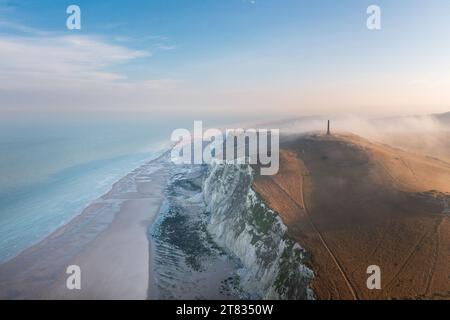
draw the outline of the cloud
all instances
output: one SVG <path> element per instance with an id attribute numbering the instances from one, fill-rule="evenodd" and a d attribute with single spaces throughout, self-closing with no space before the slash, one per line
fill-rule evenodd
<path id="1" fill-rule="evenodd" d="M 69 111 L 77 109 L 91 110 L 98 109 L 108 110 L 133 108 L 144 109 L 153 101 L 163 100 L 162 95 L 170 95 L 169 91 L 174 87 L 175 82 L 169 79 L 143 79 L 137 80 L 125 71 L 128 64 L 151 57 L 151 52 L 132 49 L 123 45 L 107 41 L 104 37 L 81 35 L 64 35 L 45 32 L 15 23 L 1 21 L 0 25 L 14 31 L 19 32 L 19 35 L 0 35 L 0 111 L 30 111 L 65 110 Z"/>
<path id="2" fill-rule="evenodd" d="M 120 64 L 126 63 L 139 58 L 150 57 L 149 53 L 137 50 L 132 50 L 125 47 L 109 44 L 95 37 L 83 36 L 50 36 L 48 37 L 0 37 L 0 88 L 19 86 L 23 87 L 36 85 L 40 85 L 45 82 L 104 81 L 110 81 L 127 78 L 125 75 L 105 71 L 110 67 Z"/>
<path id="3" fill-rule="evenodd" d="M 157 48 L 163 51 L 169 51 L 174 50 L 178 48 L 178 46 L 174 45 L 170 45 L 161 43 L 156 45 Z"/>
<path id="4" fill-rule="evenodd" d="M 154 50 L 169 51 L 179 48 L 179 46 L 172 44 L 169 38 L 165 36 L 159 35 L 153 35 L 136 37 L 124 36 L 114 36 L 115 41 L 123 43 L 133 43 L 141 45 L 145 45 L 154 49 Z"/>
<path id="5" fill-rule="evenodd" d="M 21 33 L 30 34 L 38 36 L 44 36 L 49 34 L 50 33 L 46 32 L 17 23 L 8 21 L 0 21 L 0 28 Z M 2 12 L 2 8 L 0 8 L 0 12 Z"/>

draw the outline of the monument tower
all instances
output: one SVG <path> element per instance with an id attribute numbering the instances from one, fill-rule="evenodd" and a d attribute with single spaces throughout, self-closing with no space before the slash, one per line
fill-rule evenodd
<path id="1" fill-rule="evenodd" d="M 330 120 L 328 120 L 327 131 L 327 135 L 331 135 L 330 126 Z"/>

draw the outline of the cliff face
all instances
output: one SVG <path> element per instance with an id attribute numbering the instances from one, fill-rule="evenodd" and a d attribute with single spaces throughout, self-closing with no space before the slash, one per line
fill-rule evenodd
<path id="1" fill-rule="evenodd" d="M 304 249 L 287 237 L 287 229 L 278 215 L 265 205 L 252 189 L 253 171 L 249 165 L 231 165 L 215 164 L 210 167 L 203 186 L 203 195 L 209 215 L 207 229 L 217 244 L 228 250 L 240 259 L 244 267 L 241 271 L 240 280 L 245 291 L 254 293 L 258 297 L 266 299 L 314 299 L 313 291 L 308 286 L 313 276 L 313 272 L 304 265 Z"/>

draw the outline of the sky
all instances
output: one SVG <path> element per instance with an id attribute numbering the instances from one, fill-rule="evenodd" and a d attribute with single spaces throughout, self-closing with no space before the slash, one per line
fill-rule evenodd
<path id="1" fill-rule="evenodd" d="M 16 114 L 23 116 L 38 113 L 70 114 L 75 113 L 144 114 L 163 119 L 194 117 L 279 118 L 308 115 L 343 114 L 421 114 L 450 111 L 450 2 L 446 0 L 339 0 L 161 0 L 157 1 L 81 0 L 0 0 L 0 114 Z M 381 30 L 370 30 L 366 27 L 367 7 L 376 3 L 381 9 Z M 81 8 L 81 30 L 68 30 L 66 8 L 73 3 Z"/>

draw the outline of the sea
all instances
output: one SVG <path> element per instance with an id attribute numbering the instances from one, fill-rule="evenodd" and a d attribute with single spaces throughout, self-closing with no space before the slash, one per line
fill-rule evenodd
<path id="1" fill-rule="evenodd" d="M 0 263 L 11 259 L 27 248 L 39 242 L 81 213 L 84 208 L 110 190 L 113 184 L 133 170 L 161 154 L 170 147 L 170 135 L 173 129 L 162 121 L 150 119 L 123 119 L 119 117 L 65 117 L 26 117 L 26 119 L 12 119 L 0 118 Z"/>

